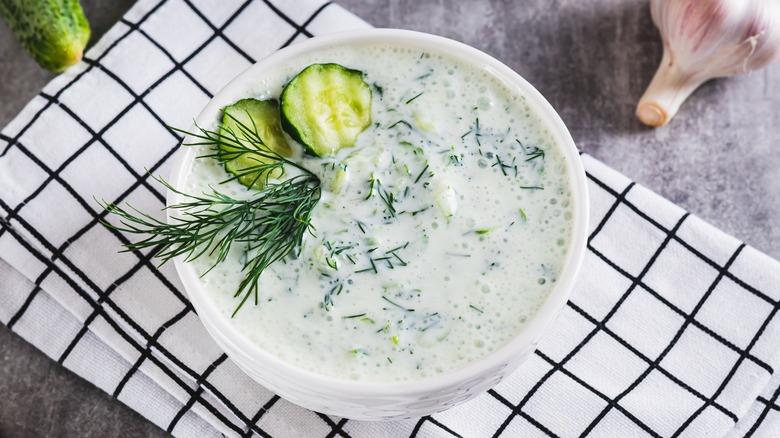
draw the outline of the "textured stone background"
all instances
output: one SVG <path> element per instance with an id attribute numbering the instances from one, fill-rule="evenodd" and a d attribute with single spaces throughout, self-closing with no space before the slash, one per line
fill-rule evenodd
<path id="1" fill-rule="evenodd" d="M 561 115 L 580 148 L 720 228 L 775 257 L 780 259 L 780 156 L 775 149 L 780 147 L 780 63 L 743 77 L 708 82 L 687 101 L 669 126 L 656 130 L 643 127 L 633 116 L 634 106 L 654 72 L 661 55 L 661 43 L 649 17 L 648 0 L 396 0 L 343 0 L 339 3 L 376 26 L 419 30 L 450 37 L 485 51 L 516 70 L 544 94 Z M 61 367 L 0 324 L 0 437 L 33 436 L 165 436 L 160 430 L 128 408 Z M 3 23 L 0 30 L 0 126 L 4 126 L 53 76 L 39 69 L 24 53 Z M 128 0 L 81 0 L 97 38 L 134 2 Z"/>

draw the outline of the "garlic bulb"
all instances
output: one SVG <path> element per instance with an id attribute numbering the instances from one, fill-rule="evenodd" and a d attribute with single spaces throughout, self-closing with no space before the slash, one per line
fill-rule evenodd
<path id="1" fill-rule="evenodd" d="M 652 81 L 637 105 L 636 115 L 645 124 L 656 127 L 666 124 L 676 113 L 682 103 L 696 88 L 709 79 L 735 75 L 762 68 L 780 56 L 780 0 L 651 0 L 651 12 L 653 21 L 659 29 L 664 43 L 664 49 L 662 61 Z"/>

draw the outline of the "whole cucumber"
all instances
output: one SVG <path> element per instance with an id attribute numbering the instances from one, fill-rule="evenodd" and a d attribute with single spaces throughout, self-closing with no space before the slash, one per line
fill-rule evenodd
<path id="1" fill-rule="evenodd" d="M 8 23 L 11 30 L 18 38 L 20 42 L 38 64 L 50 71 L 59 72 L 81 60 L 84 49 L 90 37 L 90 27 L 78 0 L 0 0 L 0 14 Z"/>

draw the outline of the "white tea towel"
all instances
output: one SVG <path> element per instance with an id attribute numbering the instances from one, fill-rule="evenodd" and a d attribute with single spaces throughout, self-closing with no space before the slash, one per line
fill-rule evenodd
<path id="1" fill-rule="evenodd" d="M 182 138 L 168 126 L 184 127 L 226 82 L 255 61 L 298 40 L 332 31 L 369 26 L 338 6 L 316 0 L 291 2 L 264 0 L 141 0 L 87 53 L 83 62 L 53 80 L 0 135 L 0 321 L 58 361 L 177 436 L 331 436 L 354 437 L 394 436 L 713 436 L 780 435 L 777 380 L 769 381 L 778 365 L 780 264 L 697 219 L 588 156 L 584 156 L 592 198 L 590 239 L 583 272 L 571 300 L 533 358 L 498 386 L 477 399 L 440 414 L 420 419 L 379 423 L 351 421 L 311 412 L 284 401 L 244 376 L 208 337 L 183 293 L 172 267 L 157 270 L 149 252 L 117 253 L 127 237 L 98 223 L 105 215 L 92 197 L 120 204 L 126 202 L 151 213 L 163 207 L 165 192 L 145 172 L 168 175 L 171 157 Z"/>

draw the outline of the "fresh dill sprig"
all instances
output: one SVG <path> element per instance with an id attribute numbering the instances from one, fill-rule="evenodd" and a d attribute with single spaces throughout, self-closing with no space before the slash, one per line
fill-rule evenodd
<path id="1" fill-rule="evenodd" d="M 207 146 L 209 152 L 197 158 L 215 158 L 225 161 L 245 157 L 257 163 L 242 170 L 228 180 L 249 176 L 252 188 L 260 180 L 263 184 L 250 199 L 235 199 L 211 187 L 211 192 L 198 195 L 188 194 L 176 189 L 161 178 L 153 177 L 169 190 L 185 199 L 180 203 L 166 207 L 170 218 L 170 223 L 155 218 L 129 205 L 125 208 L 104 201 L 99 202 L 106 211 L 120 217 L 120 225 L 104 224 L 121 232 L 146 236 L 142 240 L 125 245 L 125 251 L 155 248 L 155 257 L 162 260 L 161 264 L 181 255 L 188 262 L 205 255 L 217 257 L 204 275 L 226 259 L 233 245 L 239 245 L 245 253 L 244 277 L 233 296 L 243 296 L 232 316 L 236 314 L 252 295 L 256 305 L 259 300 L 259 278 L 266 268 L 299 248 L 305 233 L 314 231 L 310 222 L 312 212 L 321 196 L 320 180 L 311 172 L 281 155 L 265 144 L 260 137 L 254 120 L 249 115 L 251 126 L 236 120 L 239 132 L 224 129 L 220 133 L 197 126 L 198 132 L 192 133 L 178 130 L 198 140 L 185 146 Z M 292 177 L 277 180 L 288 173 L 288 165 L 298 171 Z"/>
<path id="2" fill-rule="evenodd" d="M 369 188 L 367 196 L 364 198 L 367 200 L 373 196 L 375 187 L 378 196 L 386 206 L 386 210 L 391 217 L 396 217 L 395 201 L 397 200 L 394 193 L 384 190 L 380 180 L 376 178 L 372 172 L 370 179 L 368 180 Z"/>
<path id="3" fill-rule="evenodd" d="M 534 149 L 528 153 L 528 157 L 525 161 L 527 162 L 540 158 L 543 160 L 545 157 L 545 151 L 537 147 L 534 147 Z"/>
<path id="4" fill-rule="evenodd" d="M 383 299 L 394 306 L 403 310 L 407 312 L 413 312 L 416 310 L 414 309 L 405 307 L 393 301 L 386 297 L 387 296 L 382 295 L 381 298 Z M 388 310 L 385 307 L 384 310 Z"/>
<path id="5" fill-rule="evenodd" d="M 238 131 L 223 128 L 219 132 L 208 130 L 196 125 L 198 132 L 194 133 L 176 128 L 173 129 L 197 140 L 184 146 L 206 146 L 210 152 L 198 156 L 198 158 L 213 158 L 225 162 L 241 159 L 255 164 L 232 170 L 233 175 L 223 182 L 239 179 L 244 184 L 250 187 L 256 187 L 256 182 L 262 182 L 261 187 L 269 183 L 270 178 L 282 179 L 287 173 L 287 166 L 291 166 L 302 174 L 316 178 L 312 172 L 284 156 L 266 144 L 259 134 L 256 122 L 248 112 L 246 113 L 252 125 L 247 125 L 229 113 L 224 113 L 238 126 Z"/>
<path id="6" fill-rule="evenodd" d="M 405 104 L 409 104 L 418 98 L 423 94 L 425 93 L 421 92 L 420 93 L 411 98 L 405 102 Z"/>
<path id="7" fill-rule="evenodd" d="M 398 121 L 389 126 L 387 129 L 391 129 L 399 125 L 400 124 L 404 125 L 409 129 L 413 129 L 411 125 L 407 121 L 403 120 L 398 120 Z"/>
<path id="8" fill-rule="evenodd" d="M 333 296 L 338 295 L 342 292 L 344 287 L 343 283 L 338 283 L 329 290 L 325 295 L 323 299 L 323 307 L 326 311 L 330 311 L 330 310 L 335 304 L 333 301 Z"/>
<path id="9" fill-rule="evenodd" d="M 429 167 L 429 163 L 428 165 L 427 160 L 425 166 L 422 170 L 418 175 L 415 180 L 414 182 L 415 184 L 418 183 L 428 169 Z"/>
<path id="10" fill-rule="evenodd" d="M 531 146 L 531 148 L 525 146 L 519 139 L 514 139 L 519 145 L 526 156 L 525 162 L 533 161 L 533 160 L 541 158 L 543 161 L 545 158 L 545 151 L 540 148 L 536 146 Z"/>
<path id="11" fill-rule="evenodd" d="M 498 154 L 494 154 L 496 162 L 490 167 L 496 167 L 497 165 L 504 176 L 508 176 L 507 169 L 511 169 L 514 168 L 515 172 L 515 176 L 517 176 L 517 168 L 514 164 L 514 157 L 511 164 L 509 164 L 502 160 Z"/>

